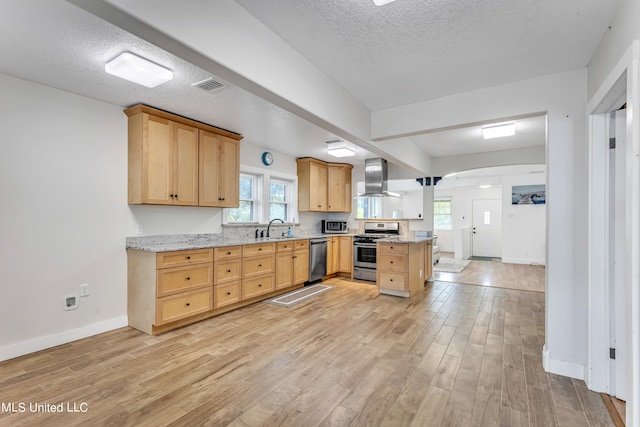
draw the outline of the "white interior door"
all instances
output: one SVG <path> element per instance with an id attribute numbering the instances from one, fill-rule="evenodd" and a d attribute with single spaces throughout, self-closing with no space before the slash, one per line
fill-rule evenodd
<path id="1" fill-rule="evenodd" d="M 626 400 L 626 381 L 627 345 L 626 341 L 627 327 L 627 287 L 625 257 L 625 242 L 626 234 L 625 230 L 626 170 L 626 110 L 611 112 L 610 135 L 615 138 L 615 149 L 610 149 L 609 164 L 609 267 L 609 317 L 610 347 L 615 349 L 615 359 L 611 359 L 611 394 L 621 400 Z"/>
<path id="2" fill-rule="evenodd" d="M 485 200 L 472 200 L 472 256 L 485 257 L 501 257 L 502 241 L 502 201 L 498 199 L 489 199 Z"/>

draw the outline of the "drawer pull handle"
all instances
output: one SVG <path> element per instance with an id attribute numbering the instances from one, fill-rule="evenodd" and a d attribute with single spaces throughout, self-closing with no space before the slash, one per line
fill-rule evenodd
<path id="1" fill-rule="evenodd" d="M 258 267 L 262 267 L 262 264 L 259 264 Z"/>
<path id="2" fill-rule="evenodd" d="M 186 259 L 189 260 L 192 258 L 189 256 L 187 256 Z"/>
<path id="3" fill-rule="evenodd" d="M 390 279 L 390 282 L 393 282 L 393 279 Z"/>
<path id="4" fill-rule="evenodd" d="M 258 248 L 258 251 L 262 251 L 262 248 Z"/>
<path id="5" fill-rule="evenodd" d="M 262 284 L 257 285 L 260 287 L 262 287 Z"/>
<path id="6" fill-rule="evenodd" d="M 231 252 L 229 251 L 228 250 L 226 254 L 228 255 L 231 255 Z"/>
<path id="7" fill-rule="evenodd" d="M 232 271 L 229 269 L 228 268 L 227 273 L 230 273 Z"/>
<path id="8" fill-rule="evenodd" d="M 393 261 L 390 261 L 390 264 L 393 264 Z"/>
<path id="9" fill-rule="evenodd" d="M 231 295 L 231 292 L 227 292 L 227 295 Z"/>
<path id="10" fill-rule="evenodd" d="M 394 248 L 395 247 L 391 246 L 390 249 L 393 250 Z"/>
<path id="11" fill-rule="evenodd" d="M 189 305 L 190 307 L 190 303 L 186 303 L 187 308 Z"/>
<path id="12" fill-rule="evenodd" d="M 186 280 L 189 281 L 190 279 L 190 277 L 187 277 Z"/>

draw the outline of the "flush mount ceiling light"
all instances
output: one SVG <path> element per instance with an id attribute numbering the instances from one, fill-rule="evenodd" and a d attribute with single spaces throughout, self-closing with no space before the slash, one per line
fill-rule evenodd
<path id="1" fill-rule="evenodd" d="M 483 189 L 487 189 L 491 187 L 491 185 L 485 184 L 484 185 L 480 185 L 479 188 Z"/>
<path id="2" fill-rule="evenodd" d="M 390 3 L 396 0 L 373 0 L 375 4 L 375 5 L 380 6 Z"/>
<path id="3" fill-rule="evenodd" d="M 155 87 L 172 79 L 174 73 L 170 70 L 129 52 L 124 52 L 105 65 L 105 72 L 129 81 L 151 88 Z"/>
<path id="4" fill-rule="evenodd" d="M 336 140 L 334 141 L 327 141 L 328 147 L 328 154 L 334 157 L 348 157 L 355 156 L 355 150 L 354 150 L 346 145 L 345 141 Z"/>
<path id="5" fill-rule="evenodd" d="M 495 125 L 484 127 L 482 129 L 483 139 L 489 139 L 502 137 L 511 136 L 515 135 L 515 123 L 504 123 L 506 124 Z"/>

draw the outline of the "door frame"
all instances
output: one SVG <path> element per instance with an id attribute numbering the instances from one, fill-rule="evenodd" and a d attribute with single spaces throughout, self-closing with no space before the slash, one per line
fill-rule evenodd
<path id="1" fill-rule="evenodd" d="M 585 381 L 591 390 L 608 393 L 611 385 L 609 355 L 610 329 L 609 324 L 608 251 L 609 205 L 605 201 L 609 200 L 608 117 L 607 113 L 615 109 L 626 101 L 627 109 L 626 201 L 625 205 L 626 251 L 625 267 L 628 290 L 628 316 L 630 323 L 627 332 L 627 371 L 628 375 L 626 417 L 628 425 L 640 425 L 640 126 L 640 121 L 633 113 L 640 110 L 640 41 L 635 40 L 588 103 L 586 112 L 589 116 L 588 167 L 588 207 L 588 318 L 587 367 Z"/>

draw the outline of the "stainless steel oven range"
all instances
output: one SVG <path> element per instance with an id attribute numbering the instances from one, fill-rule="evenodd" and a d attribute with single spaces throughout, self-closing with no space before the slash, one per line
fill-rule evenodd
<path id="1" fill-rule="evenodd" d="M 376 240 L 382 238 L 390 238 L 399 236 L 399 222 L 365 222 L 364 227 L 364 233 L 354 236 L 354 279 L 376 282 Z"/>

